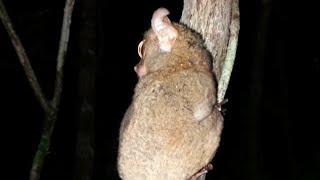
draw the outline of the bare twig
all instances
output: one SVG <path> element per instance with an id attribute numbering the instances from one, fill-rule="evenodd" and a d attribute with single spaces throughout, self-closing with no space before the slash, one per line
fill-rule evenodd
<path id="1" fill-rule="evenodd" d="M 65 5 L 63 21 L 59 46 L 58 57 L 57 56 L 56 76 L 55 87 L 54 96 L 52 101 L 54 108 L 55 106 L 56 108 L 60 101 L 61 92 L 62 90 L 63 70 L 64 62 L 67 50 L 70 31 L 71 18 L 73 10 L 74 2 L 74 0 L 67 0 Z"/>
<path id="2" fill-rule="evenodd" d="M 74 0 L 66 0 L 64 12 L 63 22 L 58 55 L 57 60 L 56 75 L 54 95 L 51 102 L 49 102 L 42 91 L 28 58 L 24 48 L 19 38 L 14 29 L 10 19 L 3 4 L 2 0 L 0 0 L 0 17 L 11 39 L 13 45 L 16 50 L 18 56 L 21 64 L 23 67 L 30 84 L 34 91 L 35 95 L 39 101 L 45 113 L 44 125 L 43 128 L 40 142 L 35 156 L 33 162 L 31 170 L 29 180 L 39 180 L 44 161 L 49 149 L 51 142 L 51 136 L 54 129 L 54 126 L 57 119 L 58 107 L 60 101 L 62 89 L 63 75 L 63 67 L 67 51 L 67 48 L 69 37 L 71 18 L 72 13 L 74 4 Z"/>
<path id="3" fill-rule="evenodd" d="M 50 139 L 54 128 L 55 123 L 57 119 L 58 107 L 60 101 L 62 89 L 63 75 L 63 67 L 67 51 L 70 30 L 71 18 L 74 4 L 74 0 L 67 0 L 65 5 L 64 12 L 63 22 L 62 26 L 61 33 L 59 48 L 57 59 L 56 74 L 55 86 L 54 95 L 51 104 L 53 108 L 53 112 L 47 112 L 46 114 L 45 125 L 43 130 L 42 135 L 41 141 L 39 145 L 38 150 L 34 159 L 32 168 L 30 172 L 30 180 L 38 180 L 40 177 L 41 169 L 43 165 L 44 159 L 49 149 L 51 143 Z"/>
<path id="4" fill-rule="evenodd" d="M 25 73 L 31 86 L 34 91 L 36 97 L 45 111 L 49 111 L 50 110 L 50 106 L 48 101 L 43 92 L 39 84 L 35 74 L 33 70 L 27 55 L 23 46 L 19 38 L 14 29 L 10 19 L 6 11 L 6 9 L 2 1 L 3 0 L 0 0 L 0 17 L 6 30 L 9 35 L 13 45 L 15 49 Z"/>

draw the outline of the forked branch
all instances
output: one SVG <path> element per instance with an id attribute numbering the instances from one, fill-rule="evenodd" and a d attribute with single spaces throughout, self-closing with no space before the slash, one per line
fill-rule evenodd
<path id="1" fill-rule="evenodd" d="M 44 125 L 43 128 L 40 142 L 35 156 L 33 162 L 31 170 L 29 180 L 39 180 L 44 161 L 49 149 L 51 142 L 51 137 L 57 117 L 58 109 L 58 104 L 59 106 L 62 91 L 63 73 L 63 67 L 67 52 L 68 43 L 70 30 L 71 18 L 74 4 L 74 0 L 66 0 L 60 40 L 58 56 L 57 57 L 56 76 L 54 94 L 52 99 L 50 102 L 44 94 L 33 70 L 27 55 L 23 46 L 17 34 L 14 29 L 11 21 L 6 11 L 6 9 L 2 1 L 0 0 L 0 17 L 9 36 L 15 49 L 28 80 L 31 86 L 34 91 L 36 97 L 40 103 L 45 113 Z"/>

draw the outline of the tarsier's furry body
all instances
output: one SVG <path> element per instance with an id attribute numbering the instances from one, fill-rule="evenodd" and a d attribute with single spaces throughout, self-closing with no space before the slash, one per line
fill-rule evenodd
<path id="1" fill-rule="evenodd" d="M 172 23 L 167 16 L 169 11 L 160 7 L 154 14 L 151 21 L 152 28 L 146 32 L 143 43 L 139 48 L 139 54 L 142 60 L 135 68 L 139 78 L 132 101 L 123 119 L 120 131 L 119 144 L 118 169 L 120 177 L 124 180 L 183 180 L 190 179 L 211 161 L 219 144 L 223 118 L 216 107 L 216 85 L 212 71 L 210 56 L 203 43 L 201 36 L 185 26 L 177 23 Z"/>

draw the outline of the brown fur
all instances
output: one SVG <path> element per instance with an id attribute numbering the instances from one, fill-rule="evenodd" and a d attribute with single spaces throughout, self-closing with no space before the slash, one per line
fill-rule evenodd
<path id="1" fill-rule="evenodd" d="M 120 177 L 124 180 L 183 180 L 188 179 L 194 174 L 210 162 L 219 144 L 223 118 L 215 107 L 216 101 L 216 86 L 211 69 L 211 60 L 208 52 L 204 46 L 201 36 L 192 30 L 181 24 L 175 23 L 169 25 L 178 31 L 178 35 L 174 42 L 170 53 L 160 50 L 157 35 L 152 28 L 145 33 L 142 57 L 141 63 L 137 65 L 137 69 L 144 68 L 146 73 L 140 77 L 139 81 L 136 86 L 132 102 L 123 119 L 120 131 L 120 140 L 118 160 L 118 169 Z"/>

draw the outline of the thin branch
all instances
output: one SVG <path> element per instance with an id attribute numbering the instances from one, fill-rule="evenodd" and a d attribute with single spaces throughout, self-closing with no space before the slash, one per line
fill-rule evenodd
<path id="1" fill-rule="evenodd" d="M 3 0 L 0 0 L 0 17 L 5 28 L 8 33 L 19 58 L 20 62 L 23 67 L 24 71 L 31 86 L 34 91 L 36 97 L 40 103 L 42 108 L 46 111 L 50 111 L 51 108 L 49 102 L 45 96 L 41 88 L 34 72 L 31 65 L 24 48 L 19 38 L 14 29 L 10 19 L 6 11 L 6 9 L 2 1 Z"/>
<path id="2" fill-rule="evenodd" d="M 238 39 L 238 35 L 240 27 L 240 18 L 238 0 L 233 0 L 232 5 L 231 16 L 230 33 L 230 37 L 228 45 L 227 53 L 223 68 L 222 70 L 221 77 L 218 84 L 218 103 L 221 103 L 224 99 L 228 86 L 231 74 L 233 67 L 237 49 Z"/>
<path id="3" fill-rule="evenodd" d="M 34 159 L 30 173 L 30 180 L 39 180 L 41 172 L 44 162 L 44 160 L 48 152 L 51 142 L 51 138 L 55 123 L 57 119 L 58 108 L 57 108 L 60 102 L 61 94 L 62 90 L 63 74 L 63 67 L 67 51 L 70 30 L 71 20 L 72 13 L 74 4 L 74 0 L 67 0 L 65 6 L 64 10 L 64 14 L 61 33 L 59 48 L 57 60 L 56 75 L 55 87 L 54 94 L 52 101 L 51 101 L 53 109 L 52 111 L 46 114 L 43 130 L 40 143 Z"/>
<path id="4" fill-rule="evenodd" d="M 45 116 L 44 125 L 39 146 L 34 159 L 30 173 L 29 180 L 39 180 L 44 161 L 49 149 L 51 142 L 50 142 L 55 123 L 57 119 L 58 107 L 60 100 L 62 90 L 63 68 L 65 57 L 66 56 L 70 30 L 71 18 L 74 4 L 74 0 L 66 0 L 64 12 L 63 22 L 58 55 L 57 60 L 56 77 L 54 95 L 52 101 L 50 102 L 46 99 L 41 89 L 37 79 L 28 58 L 24 48 L 20 40 L 13 27 L 10 19 L 3 4 L 2 0 L 0 0 L 0 17 L 9 35 L 18 55 L 20 62 L 23 67 L 30 84 L 34 91 L 36 96 L 45 112 Z"/>
<path id="5" fill-rule="evenodd" d="M 39 180 L 44 163 L 46 155 L 48 154 L 51 142 L 51 136 L 54 128 L 54 124 L 57 118 L 57 110 L 54 109 L 54 110 L 45 113 L 44 127 L 42 133 L 39 145 L 37 151 L 33 160 L 32 167 L 31 167 L 29 180 Z"/>
<path id="6" fill-rule="evenodd" d="M 67 0 L 65 5 L 63 21 L 59 46 L 59 49 L 57 59 L 56 75 L 55 86 L 54 95 L 52 101 L 53 107 L 57 107 L 58 103 L 59 105 L 61 95 L 63 78 L 63 68 L 65 60 L 68 44 L 69 37 L 70 31 L 71 18 L 73 10 L 73 8 L 75 0 Z"/>

